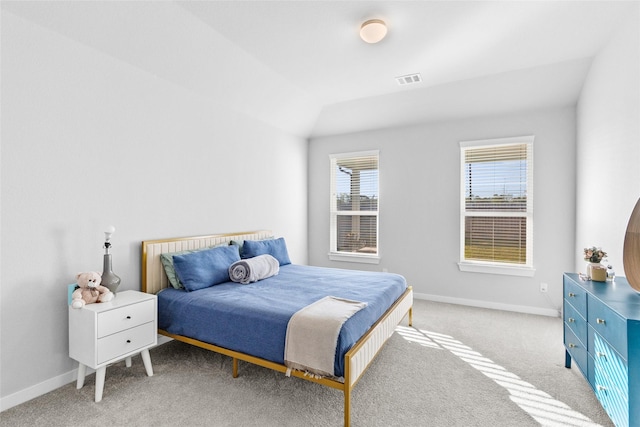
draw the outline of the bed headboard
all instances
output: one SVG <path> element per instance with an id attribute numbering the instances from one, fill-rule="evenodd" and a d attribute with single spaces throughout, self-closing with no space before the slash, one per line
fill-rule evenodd
<path id="1" fill-rule="evenodd" d="M 161 290 L 170 286 L 161 261 L 160 256 L 163 253 L 176 252 L 186 250 L 197 249 L 226 243 L 232 240 L 260 240 L 274 236 L 271 230 L 259 230 L 257 231 L 219 234 L 191 237 L 182 237 L 166 239 L 142 241 L 142 282 L 141 286 L 142 292 L 156 294 Z"/>

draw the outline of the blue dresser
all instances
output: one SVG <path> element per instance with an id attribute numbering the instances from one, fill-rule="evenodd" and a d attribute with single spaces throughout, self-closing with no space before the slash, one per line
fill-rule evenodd
<path id="1" fill-rule="evenodd" d="M 588 381 L 598 399 L 615 425 L 640 427 L 640 294 L 631 288 L 625 278 L 617 277 L 613 283 L 586 281 L 581 280 L 577 274 L 565 273 L 563 277 L 563 295 L 564 343 L 566 350 L 565 367 L 570 368 L 572 360 Z"/>

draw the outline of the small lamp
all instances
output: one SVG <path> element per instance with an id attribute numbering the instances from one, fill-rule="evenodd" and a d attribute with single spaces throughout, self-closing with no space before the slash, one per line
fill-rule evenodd
<path id="1" fill-rule="evenodd" d="M 112 268 L 112 256 L 110 252 L 111 244 L 110 240 L 112 235 L 115 231 L 115 227 L 111 225 L 107 227 L 104 233 L 105 235 L 105 242 L 104 244 L 105 252 L 103 260 L 103 269 L 102 276 L 101 285 L 106 287 L 115 294 L 117 289 L 120 285 L 121 281 L 120 277 L 113 273 Z"/>

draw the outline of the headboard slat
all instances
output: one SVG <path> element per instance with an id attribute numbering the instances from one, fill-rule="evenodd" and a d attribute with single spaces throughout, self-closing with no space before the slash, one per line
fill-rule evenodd
<path id="1" fill-rule="evenodd" d="M 161 290 L 170 286 L 160 258 L 161 253 L 170 253 L 185 250 L 198 249 L 225 243 L 227 243 L 232 240 L 260 240 L 273 237 L 272 231 L 268 230 L 258 230 L 258 231 L 218 234 L 203 236 L 174 238 L 144 241 L 142 243 L 142 282 L 141 287 L 143 292 L 155 294 Z"/>

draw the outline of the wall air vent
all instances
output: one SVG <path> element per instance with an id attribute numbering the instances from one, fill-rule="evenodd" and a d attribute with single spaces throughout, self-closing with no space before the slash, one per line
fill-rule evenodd
<path id="1" fill-rule="evenodd" d="M 401 86 L 423 82 L 420 74 L 416 73 L 414 74 L 407 75 L 396 77 L 395 78 L 398 84 Z"/>

